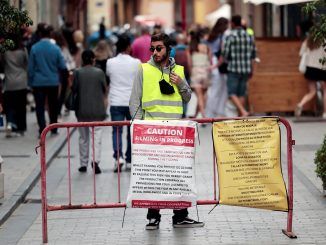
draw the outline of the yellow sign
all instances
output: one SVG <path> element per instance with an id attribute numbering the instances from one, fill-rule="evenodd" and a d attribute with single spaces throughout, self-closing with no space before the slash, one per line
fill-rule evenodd
<path id="1" fill-rule="evenodd" d="M 281 170 L 280 157 L 280 131 L 277 119 L 273 118 L 261 118 L 257 119 L 232 120 L 213 123 L 213 136 L 218 168 L 220 204 L 232 205 L 273 210 L 288 211 L 288 202 L 286 190 Z"/>

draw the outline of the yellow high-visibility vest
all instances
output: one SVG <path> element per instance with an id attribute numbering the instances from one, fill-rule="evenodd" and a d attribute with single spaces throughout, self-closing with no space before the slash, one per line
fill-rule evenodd
<path id="1" fill-rule="evenodd" d="M 142 64 L 143 72 L 143 79 L 142 102 L 142 108 L 145 112 L 144 119 L 147 120 L 178 119 L 182 117 L 183 111 L 183 107 L 182 98 L 179 92 L 177 85 L 170 83 L 174 87 L 175 93 L 170 95 L 162 94 L 160 90 L 159 82 L 162 78 L 162 72 L 155 67 L 147 63 Z M 184 70 L 183 66 L 175 65 L 172 71 L 173 71 L 184 80 Z M 163 74 L 165 81 L 170 82 L 169 74 Z"/>
<path id="2" fill-rule="evenodd" d="M 247 28 L 246 31 L 248 35 L 253 36 L 254 36 L 254 30 L 251 28 Z"/>

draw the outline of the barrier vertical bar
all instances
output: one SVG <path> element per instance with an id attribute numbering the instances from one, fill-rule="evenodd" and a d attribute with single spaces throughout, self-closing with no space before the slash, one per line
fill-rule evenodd
<path id="1" fill-rule="evenodd" d="M 95 134 L 94 126 L 91 127 L 92 141 L 92 163 L 93 169 L 92 167 L 93 173 L 93 186 L 94 200 L 94 204 L 96 204 L 96 187 L 95 170 L 95 143 L 94 138 L 95 138 L 94 134 Z"/>
<path id="2" fill-rule="evenodd" d="M 117 149 L 117 155 L 118 171 L 118 202 L 121 203 L 121 197 L 120 192 L 121 194 L 120 183 L 120 170 L 121 172 L 120 165 L 120 148 L 119 131 L 119 127 L 121 126 L 116 126 L 116 131 L 117 131 L 116 135 Z"/>
<path id="3" fill-rule="evenodd" d="M 69 188 L 68 186 L 69 190 L 69 206 L 71 206 L 72 202 L 71 181 L 71 157 L 70 140 L 70 129 L 71 128 L 67 127 L 67 141 L 68 147 L 67 145 L 68 153 L 68 178 Z"/>
<path id="4" fill-rule="evenodd" d="M 217 200 L 217 196 L 216 183 L 216 156 L 214 146 L 214 142 L 213 145 L 213 166 L 214 178 L 214 182 L 213 180 L 214 184 L 214 200 Z"/>
<path id="5" fill-rule="evenodd" d="M 46 147 L 45 142 L 46 132 L 43 131 L 41 134 L 40 144 L 41 152 L 40 161 L 41 159 L 41 188 L 42 208 L 42 233 L 43 243 L 47 243 L 48 242 L 47 223 L 47 204 L 46 185 L 46 150 L 45 152 Z"/>
<path id="6" fill-rule="evenodd" d="M 288 175 L 288 179 L 289 199 L 289 208 L 287 220 L 287 230 L 283 229 L 282 231 L 284 234 L 290 238 L 297 238 L 297 236 L 293 233 L 292 229 L 293 211 L 293 168 L 292 151 L 292 147 L 294 144 L 294 142 L 292 138 L 292 130 L 290 125 L 288 121 L 284 119 L 280 118 L 280 120 L 286 128 L 287 132 L 287 155 Z"/>

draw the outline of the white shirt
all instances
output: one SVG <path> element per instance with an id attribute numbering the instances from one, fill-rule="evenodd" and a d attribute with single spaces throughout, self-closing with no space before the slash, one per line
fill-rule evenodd
<path id="1" fill-rule="evenodd" d="M 110 106 L 129 106 L 129 101 L 132 89 L 134 79 L 141 63 L 139 59 L 134 58 L 129 55 L 125 54 L 118 54 L 117 56 L 108 60 L 106 66 L 106 73 L 110 79 L 110 83 L 109 96 Z"/>
<path id="2" fill-rule="evenodd" d="M 310 50 L 307 45 L 307 41 L 305 40 L 302 44 L 299 54 L 301 57 L 304 53 L 306 54 L 305 61 L 305 65 L 310 67 L 320 69 L 324 69 L 323 65 L 318 61 L 324 57 L 324 50 L 322 46 L 322 44 L 320 47 L 313 50 Z"/>

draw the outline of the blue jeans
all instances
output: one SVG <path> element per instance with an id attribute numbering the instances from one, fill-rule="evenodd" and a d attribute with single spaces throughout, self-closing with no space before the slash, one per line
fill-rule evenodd
<path id="1" fill-rule="evenodd" d="M 120 126 L 113 126 L 113 131 L 112 135 L 113 147 L 114 152 L 113 156 L 116 160 L 118 157 L 123 157 L 122 152 L 122 134 L 123 128 Z M 130 114 L 129 107 L 127 106 L 111 106 L 110 108 L 111 120 L 114 121 L 118 121 L 131 120 L 131 116 Z M 127 134 L 127 149 L 125 154 L 125 158 L 126 162 L 131 162 L 131 143 L 130 132 L 130 128 L 128 125 Z M 116 143 L 119 142 L 119 145 Z M 118 151 L 119 148 L 119 153 Z"/>

